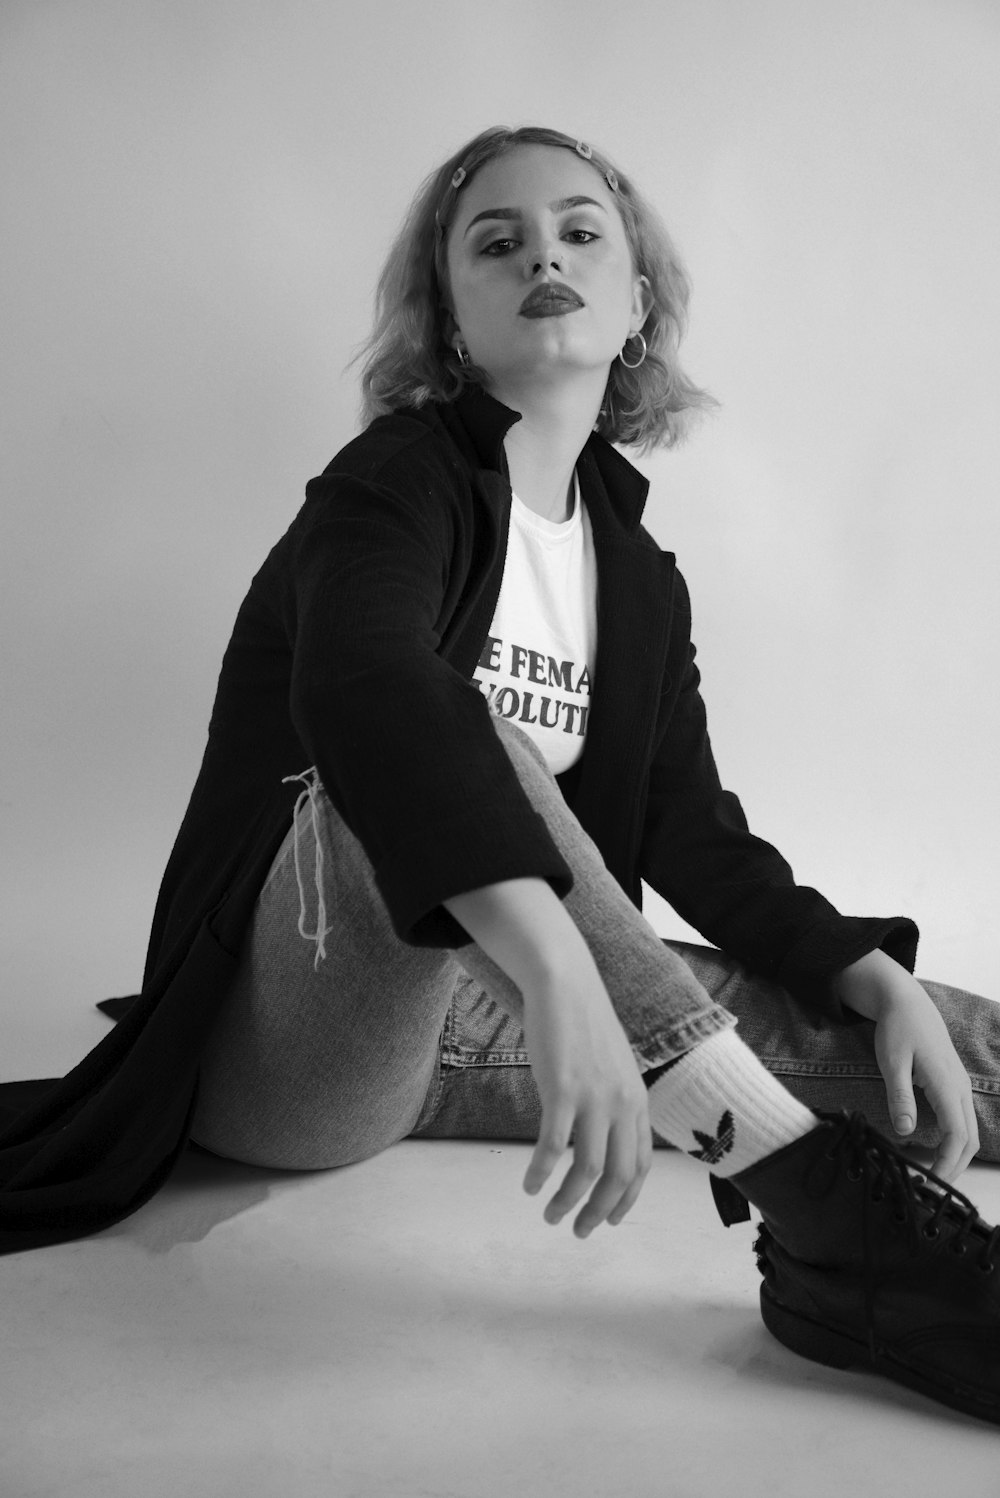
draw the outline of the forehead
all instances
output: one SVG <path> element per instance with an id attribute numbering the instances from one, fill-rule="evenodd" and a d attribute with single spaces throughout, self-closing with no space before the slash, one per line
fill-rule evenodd
<path id="1" fill-rule="evenodd" d="M 529 208 L 548 204 L 574 195 L 586 195 L 607 208 L 616 208 L 614 198 L 599 170 L 568 148 L 539 145 L 527 145 L 517 147 L 490 161 L 479 169 L 460 193 L 455 225 L 464 224 L 476 214 L 490 208 Z"/>

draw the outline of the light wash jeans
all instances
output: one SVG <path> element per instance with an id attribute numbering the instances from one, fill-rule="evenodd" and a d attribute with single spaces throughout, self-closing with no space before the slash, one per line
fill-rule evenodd
<path id="1" fill-rule="evenodd" d="M 542 1114 L 521 1026 L 521 999 L 517 988 L 474 943 L 455 951 L 410 947 L 395 936 L 366 856 L 313 775 L 261 893 L 236 976 L 204 1055 L 193 1139 L 217 1155 L 275 1168 L 326 1168 L 366 1159 L 407 1136 L 536 1139 Z M 607 871 L 597 849 L 570 812 L 540 752 L 521 730 L 499 718 L 494 724 L 525 790 L 573 871 L 576 884 L 564 902 L 588 944 L 643 1072 L 683 1052 L 718 1030 L 737 1024 L 740 1037 L 795 1096 L 813 1108 L 861 1110 L 878 1130 L 892 1138 L 883 1085 L 873 1052 L 873 1024 L 837 1025 L 808 1014 L 778 985 L 755 976 L 720 952 L 687 943 L 662 942 Z M 972 1078 L 981 1137 L 980 1159 L 1000 1160 L 1000 1004 L 937 984 L 925 983 Z M 932 1113 L 918 1088 L 919 1117 L 912 1143 L 931 1144 L 938 1138 Z"/>

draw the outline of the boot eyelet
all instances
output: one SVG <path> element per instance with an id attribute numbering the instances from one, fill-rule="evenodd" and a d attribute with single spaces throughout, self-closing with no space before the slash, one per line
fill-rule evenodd
<path id="1" fill-rule="evenodd" d="M 846 1172 L 847 1179 L 855 1184 L 862 1179 L 863 1172 L 859 1169 L 853 1168 L 849 1168 Z"/>
<path id="2" fill-rule="evenodd" d="M 903 1212 L 894 1212 L 892 1215 L 892 1220 L 897 1223 L 901 1224 L 907 1222 L 907 1215 L 905 1211 Z"/>
<path id="3" fill-rule="evenodd" d="M 967 1246 L 963 1243 L 952 1243 L 950 1246 L 950 1251 L 957 1256 L 964 1256 L 967 1251 Z"/>
<path id="4" fill-rule="evenodd" d="M 992 1274 L 995 1270 L 996 1265 L 991 1262 L 986 1262 L 988 1263 L 978 1265 L 984 1275 Z"/>
<path id="5" fill-rule="evenodd" d="M 922 1230 L 922 1234 L 925 1238 L 933 1240 L 940 1236 L 940 1230 L 937 1226 L 927 1225 Z"/>
<path id="6" fill-rule="evenodd" d="M 873 1191 L 870 1198 L 873 1203 L 881 1203 L 884 1199 L 884 1193 L 880 1191 Z"/>

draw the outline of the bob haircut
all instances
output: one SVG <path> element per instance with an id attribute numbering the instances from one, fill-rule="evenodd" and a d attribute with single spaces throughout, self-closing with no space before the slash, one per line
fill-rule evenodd
<path id="1" fill-rule="evenodd" d="M 686 433 L 692 413 L 718 403 L 688 380 L 679 366 L 678 347 L 686 327 L 690 283 L 674 245 L 657 216 L 629 179 L 601 153 L 561 132 L 542 127 L 494 128 L 481 132 L 424 181 L 391 248 L 377 284 L 374 329 L 351 363 L 362 360 L 362 415 L 365 422 L 398 408 L 418 408 L 431 401 L 452 401 L 467 385 L 488 385 L 487 372 L 472 364 L 462 365 L 446 338 L 451 329 L 450 296 L 446 259 L 447 235 L 461 188 L 484 164 L 525 144 L 568 148 L 589 161 L 611 190 L 622 218 L 636 273 L 647 277 L 655 300 L 642 329 L 648 354 L 638 368 L 629 369 L 615 359 L 595 430 L 611 442 L 648 449 L 674 446 Z"/>

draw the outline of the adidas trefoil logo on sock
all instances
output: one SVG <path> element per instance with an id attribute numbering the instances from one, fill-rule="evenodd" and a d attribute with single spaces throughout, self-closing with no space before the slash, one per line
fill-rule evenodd
<path id="1" fill-rule="evenodd" d="M 709 1135 L 697 1129 L 692 1130 L 702 1149 L 687 1152 L 692 1156 L 712 1166 L 733 1149 L 735 1138 L 735 1126 L 732 1112 L 726 1109 L 719 1122 L 716 1136 Z"/>
<path id="2" fill-rule="evenodd" d="M 663 1075 L 656 1075 L 662 1068 L 653 1068 L 654 1082 L 649 1091 L 649 1117 L 657 1133 L 717 1174 L 734 1176 L 817 1128 L 816 1115 L 788 1092 L 732 1030 L 726 1027 L 697 1044 Z"/>

